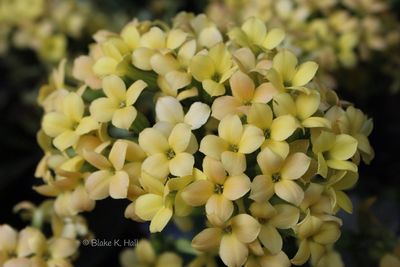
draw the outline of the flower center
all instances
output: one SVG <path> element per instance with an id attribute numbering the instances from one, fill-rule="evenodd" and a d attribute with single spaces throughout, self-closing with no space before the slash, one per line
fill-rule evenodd
<path id="1" fill-rule="evenodd" d="M 237 145 L 235 145 L 231 144 L 230 146 L 229 144 L 229 150 L 236 153 L 237 151 L 238 153 L 238 149 L 239 150 Z"/>
<path id="2" fill-rule="evenodd" d="M 224 228 L 224 232 L 228 233 L 232 233 L 232 228 L 230 225 Z"/>
<path id="3" fill-rule="evenodd" d="M 272 179 L 273 183 L 276 183 L 280 181 L 281 179 L 281 177 L 279 173 L 276 173 L 272 175 Z"/>
<path id="4" fill-rule="evenodd" d="M 124 108 L 126 105 L 127 104 L 123 101 L 119 103 L 119 108 Z"/>
<path id="5" fill-rule="evenodd" d="M 166 153 L 166 155 L 168 159 L 169 160 L 173 159 L 176 155 L 174 151 L 171 149 L 169 149 Z"/>
<path id="6" fill-rule="evenodd" d="M 224 186 L 219 184 L 215 184 L 214 188 L 214 192 L 220 194 L 222 194 Z"/>
<path id="7" fill-rule="evenodd" d="M 264 135 L 266 139 L 269 139 L 271 135 L 271 130 L 269 129 L 267 129 L 264 131 Z"/>

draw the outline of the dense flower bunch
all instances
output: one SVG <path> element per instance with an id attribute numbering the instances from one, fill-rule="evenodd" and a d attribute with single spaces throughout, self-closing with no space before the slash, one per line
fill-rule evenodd
<path id="1" fill-rule="evenodd" d="M 240 24 L 249 17 L 256 16 L 265 22 L 271 27 L 282 27 L 288 33 L 287 44 L 297 50 L 301 57 L 316 60 L 324 71 L 331 71 L 340 67 L 350 68 L 356 66 L 358 62 L 370 60 L 374 53 L 386 54 L 389 61 L 393 54 L 388 49 L 398 48 L 400 41 L 399 31 L 400 25 L 390 8 L 388 1 L 376 0 L 310 0 L 285 0 L 281 1 L 265 0 L 226 0 L 224 1 L 212 1 L 208 8 L 208 13 L 213 20 L 222 25 Z"/>
<path id="2" fill-rule="evenodd" d="M 358 178 L 357 167 L 362 160 L 367 163 L 374 157 L 368 139 L 373 123 L 361 111 L 340 101 L 334 92 L 317 86 L 313 79 L 319 66 L 314 62 L 299 62 L 294 53 L 280 46 L 286 34 L 281 29 L 268 29 L 261 20 L 252 17 L 226 37 L 205 15 L 181 13 L 174 20 L 173 26 L 145 21 L 134 21 L 125 26 L 120 33 L 101 31 L 95 35 L 96 43 L 90 47 L 90 53 L 75 60 L 73 73 L 80 85 L 65 84 L 63 64 L 53 74 L 48 85 L 42 87 L 38 100 L 45 112 L 38 137 L 45 154 L 36 172 L 45 184 L 34 188 L 40 193 L 55 198 L 54 209 L 59 216 L 74 216 L 82 212 L 93 210 L 96 202 L 106 198 L 127 199 L 133 202 L 126 208 L 125 216 L 139 222 L 148 222 L 151 233 L 164 231 L 169 222 L 174 221 L 182 228 L 191 229 L 196 233 L 191 243 L 197 255 L 192 263 L 195 267 L 212 261 L 217 254 L 227 266 L 280 266 L 301 265 L 310 259 L 313 266 L 324 266 L 333 259 L 340 264 L 340 256 L 332 249 L 340 234 L 341 220 L 335 215 L 339 210 L 352 211 L 352 203 L 344 191 L 354 186 Z M 143 241 L 136 251 L 128 254 L 133 266 L 170 262 L 169 266 L 183 264 L 175 254 L 162 254 L 157 260 L 148 241 Z M 298 251 L 289 257 L 284 249 L 288 243 L 298 244 Z"/>
<path id="3" fill-rule="evenodd" d="M 68 38 L 73 39 L 80 39 L 106 25 L 105 16 L 99 12 L 93 12 L 94 8 L 90 2 L 63 0 L 0 0 L 0 55 L 6 54 L 9 47 L 26 48 L 34 50 L 42 61 L 50 63 L 57 63 L 65 56 L 68 48 Z M 89 15 L 92 18 L 88 19 Z"/>
<path id="4" fill-rule="evenodd" d="M 15 206 L 15 210 L 21 213 L 23 218 L 31 221 L 32 225 L 26 227 L 19 232 L 7 224 L 0 225 L 0 265 L 6 267 L 23 267 L 27 266 L 44 267 L 68 267 L 73 266 L 71 262 L 76 257 L 80 243 L 79 239 L 89 234 L 86 222 L 81 216 L 61 217 L 54 212 L 52 201 L 45 201 L 38 207 L 28 202 L 23 202 Z M 47 237 L 44 230 L 45 223 L 51 225 L 51 235 Z"/>

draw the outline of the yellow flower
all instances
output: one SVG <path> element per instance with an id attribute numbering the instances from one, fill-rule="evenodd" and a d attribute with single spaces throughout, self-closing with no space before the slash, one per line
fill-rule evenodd
<path id="1" fill-rule="evenodd" d="M 219 255 L 226 266 L 241 266 L 245 263 L 249 253 L 248 245 L 256 239 L 260 231 L 260 225 L 254 218 L 247 214 L 239 214 L 231 219 L 223 225 L 218 225 L 204 230 L 194 237 L 192 241 L 192 247 L 200 251 L 207 251 L 219 249 Z"/>
<path id="2" fill-rule="evenodd" d="M 166 96 L 164 97 L 160 97 L 157 101 L 155 109 L 156 113 L 156 117 L 158 121 L 171 123 L 169 124 L 174 125 L 181 123 L 185 123 L 191 126 L 192 130 L 198 129 L 206 123 L 210 115 L 210 110 L 209 106 L 201 102 L 196 102 L 192 104 L 186 114 L 184 114 L 183 108 L 181 103 L 175 98 L 170 96 Z"/>
<path id="3" fill-rule="evenodd" d="M 241 46 L 249 47 L 254 49 L 254 46 L 261 48 L 265 50 L 271 50 L 278 46 L 283 40 L 285 35 L 284 31 L 280 29 L 276 28 L 268 32 L 266 27 L 262 20 L 255 17 L 251 17 L 245 21 L 241 28 L 235 28 L 228 34 L 231 40 L 235 41 Z"/>
<path id="4" fill-rule="evenodd" d="M 148 128 L 142 131 L 139 136 L 139 146 L 145 151 L 148 156 L 144 161 L 142 167 L 143 170 L 151 175 L 160 179 L 163 179 L 170 174 L 181 177 L 191 175 L 193 170 L 194 160 L 193 154 L 197 149 L 197 142 L 191 131 L 191 126 L 184 123 L 177 123 L 171 130 L 171 125 L 167 123 L 158 124 L 159 127 Z"/>
<path id="5" fill-rule="evenodd" d="M 72 73 L 73 77 L 77 79 L 77 80 L 84 81 L 86 85 L 87 85 L 92 89 L 100 89 L 101 87 L 101 79 L 95 75 L 92 68 L 94 64 L 94 59 L 89 56 L 79 56 L 81 57 L 77 57 L 74 61 Z"/>
<path id="6" fill-rule="evenodd" d="M 218 98 L 213 102 L 212 109 L 212 116 L 218 119 L 218 120 L 222 120 L 226 115 L 238 115 L 247 114 L 251 104 L 254 103 L 260 103 L 265 104 L 269 102 L 278 92 L 272 85 L 271 83 L 263 83 L 256 88 L 254 83 L 252 79 L 246 74 L 240 71 L 236 71 L 231 77 L 229 81 L 230 83 L 230 87 L 232 92 L 232 96 L 222 96 Z"/>
<path id="7" fill-rule="evenodd" d="M 274 152 L 269 147 L 265 148 L 258 154 L 257 159 L 258 164 L 263 174 L 255 177 L 252 183 L 250 198 L 258 202 L 262 202 L 267 200 L 272 197 L 274 193 L 282 199 L 297 206 L 300 204 L 304 196 L 303 190 L 295 181 L 303 176 L 307 171 L 311 161 L 311 159 L 303 153 L 298 152 L 286 157 L 282 157 Z"/>
<path id="8" fill-rule="evenodd" d="M 310 90 L 305 93 L 299 93 L 294 101 L 290 94 L 286 93 L 282 93 L 275 96 L 273 102 L 273 109 L 276 116 L 291 115 L 296 118 L 297 118 L 301 126 L 308 128 L 330 128 L 331 124 L 329 120 L 323 117 L 315 116 L 319 108 L 320 104 L 320 94 L 315 90 Z"/>
<path id="9" fill-rule="evenodd" d="M 198 81 L 202 83 L 203 89 L 211 96 L 219 96 L 225 94 L 225 89 L 224 82 L 229 79 L 232 74 L 235 70 L 231 56 L 231 55 L 223 43 L 219 43 L 211 48 L 207 53 L 199 53 L 192 58 L 189 69 L 194 78 Z"/>
<path id="10" fill-rule="evenodd" d="M 123 80 L 115 75 L 111 75 L 103 78 L 102 87 L 106 97 L 98 98 L 91 103 L 90 112 L 95 120 L 103 123 L 111 121 L 113 125 L 119 128 L 128 129 L 134 121 L 137 115 L 137 111 L 133 105 L 136 101 L 142 92 L 147 86 L 147 84 L 141 80 L 135 82 L 127 89 Z"/>
<path id="11" fill-rule="evenodd" d="M 149 241 L 145 239 L 143 239 L 138 242 L 137 246 L 133 249 L 127 249 L 123 251 L 120 257 L 120 262 L 123 267 L 179 267 L 183 266 L 183 260 L 179 256 L 174 253 L 170 252 L 164 252 L 158 256 Z"/>
<path id="12" fill-rule="evenodd" d="M 312 151 L 316 154 L 318 161 L 318 174 L 326 178 L 328 174 L 328 167 L 332 169 L 339 170 L 345 170 L 355 172 L 357 172 L 357 165 L 352 162 L 348 161 L 356 152 L 358 143 L 356 139 L 346 134 L 342 134 L 336 135 L 333 133 L 325 131 L 319 131 L 321 132 L 314 131 L 311 136 L 311 140 L 313 145 Z"/>
<path id="13" fill-rule="evenodd" d="M 125 55 L 129 54 L 130 50 L 128 45 L 119 37 L 113 36 L 115 35 L 106 36 L 106 40 L 100 43 L 100 47 L 103 54 L 100 58 L 97 59 L 93 66 L 92 70 L 97 76 L 102 77 L 109 75 L 117 74 L 117 68 L 118 64 L 122 61 Z"/>
<path id="14" fill-rule="evenodd" d="M 281 267 L 290 267 L 291 265 L 290 261 L 287 255 L 282 251 L 281 251 L 276 254 L 274 254 L 270 253 L 267 249 L 263 249 L 263 254 L 259 255 L 250 255 L 245 265 L 247 267 L 258 267 L 262 266 Z"/>
<path id="15" fill-rule="evenodd" d="M 100 200 L 110 196 L 115 199 L 123 199 L 127 197 L 131 178 L 129 168 L 136 168 L 127 162 L 140 162 L 144 159 L 145 155 L 141 148 L 136 143 L 125 140 L 117 140 L 113 145 L 107 159 L 106 157 L 97 152 L 91 151 L 84 151 L 84 157 L 86 161 L 98 169 L 99 170 L 90 174 L 87 178 L 85 183 L 86 189 L 89 193 L 90 198 L 94 200 Z"/>
<path id="16" fill-rule="evenodd" d="M 221 160 L 224 165 L 229 169 L 234 170 L 232 169 L 245 170 L 246 168 L 246 160 L 245 155 L 254 152 L 260 147 L 264 140 L 263 132 L 258 128 L 252 125 L 242 125 L 240 118 L 236 115 L 232 116 L 227 116 L 219 122 L 218 131 L 219 136 L 213 135 L 208 135 L 203 138 L 200 145 L 200 151 L 204 154 L 218 160 Z"/>
<path id="17" fill-rule="evenodd" d="M 170 220 L 174 213 L 178 216 L 187 216 L 191 211 L 191 207 L 184 202 L 182 196 L 183 189 L 191 182 L 193 178 L 191 175 L 177 178 L 170 178 L 165 185 L 158 179 L 149 175 L 143 171 L 140 180 L 141 184 L 147 193 L 138 197 L 134 204 L 136 213 L 139 218 L 146 221 L 151 221 L 150 226 L 150 232 L 161 232 Z"/>
<path id="18" fill-rule="evenodd" d="M 64 99 L 62 103 L 63 107 L 62 111 L 48 113 L 43 117 L 42 128 L 47 135 L 54 138 L 53 143 L 59 150 L 64 150 L 76 144 L 81 136 L 90 132 L 98 128 L 99 126 L 97 122 L 90 116 L 84 116 L 85 105 L 81 97 L 75 93 L 69 93 Z"/>
<path id="19" fill-rule="evenodd" d="M 183 190 L 182 197 L 190 206 L 200 206 L 205 205 L 206 212 L 208 216 L 214 216 L 222 223 L 226 222 L 232 215 L 234 208 L 232 201 L 234 201 L 244 196 L 250 189 L 250 185 L 251 183 L 249 177 L 243 173 L 244 169 L 239 170 L 236 168 L 231 169 L 232 166 L 224 166 L 221 162 L 209 157 L 205 157 L 203 161 L 203 170 L 206 177 L 203 179 L 195 181 Z"/>
<path id="20" fill-rule="evenodd" d="M 280 234 L 277 229 L 289 229 L 295 226 L 298 222 L 300 215 L 299 209 L 290 205 L 285 204 L 281 204 L 273 206 L 267 202 L 255 202 L 251 204 L 250 209 L 251 215 L 258 220 L 261 225 L 260 233 L 258 237 L 261 242 L 264 246 L 270 253 L 274 255 L 278 253 L 282 250 L 283 242 L 282 238 Z"/>
<path id="21" fill-rule="evenodd" d="M 297 66 L 298 62 L 297 58 L 293 53 L 288 50 L 282 50 L 274 56 L 273 60 L 273 64 L 267 75 L 268 80 L 274 85 L 274 87 L 283 92 L 285 91 L 285 88 L 302 91 L 308 91 L 308 89 L 304 87 L 306 85 L 312 80 L 316 73 L 319 66 L 314 62 L 309 61 L 301 64 L 300 66 Z"/>

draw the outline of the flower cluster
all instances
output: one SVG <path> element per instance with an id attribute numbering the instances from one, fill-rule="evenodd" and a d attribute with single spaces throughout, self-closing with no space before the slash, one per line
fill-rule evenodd
<path id="1" fill-rule="evenodd" d="M 94 209 L 96 201 L 108 198 L 131 200 L 125 212 L 125 217 L 141 222 L 148 221 L 151 233 L 164 231 L 169 222 L 174 221 L 183 228 L 182 219 L 201 221 L 200 225 L 189 224 L 197 234 L 191 242 L 198 255 L 194 262 L 206 262 L 217 254 L 227 266 L 301 265 L 310 259 L 313 266 L 323 266 L 332 259 L 341 260 L 332 247 L 340 235 L 341 220 L 336 215 L 339 210 L 352 211 L 352 204 L 345 191 L 356 184 L 358 177 L 357 167 L 362 160 L 367 163 L 374 157 L 368 139 L 373 124 L 360 110 L 341 102 L 333 91 L 318 87 L 313 80 L 319 66 L 314 61 L 299 62 L 294 53 L 281 47 L 285 34 L 281 29 L 268 29 L 261 20 L 252 17 L 226 36 L 204 15 L 181 13 L 175 18 L 172 26 L 146 21 L 134 21 L 125 26 L 120 33 L 101 31 L 95 35 L 96 43 L 90 47 L 90 54 L 75 59 L 73 74 L 81 83 L 77 87 L 65 84 L 63 65 L 51 75 L 50 83 L 41 89 L 39 101 L 45 112 L 38 138 L 45 153 L 36 173 L 45 184 L 34 188 L 40 193 L 55 198 L 55 211 L 61 216 L 71 216 Z M 144 241 L 132 256 L 134 264 L 156 264 L 157 260 L 148 244 Z M 283 249 L 286 242 L 298 244 L 298 253 L 289 257 Z M 157 261 L 180 262 L 173 254 L 163 254 Z"/>

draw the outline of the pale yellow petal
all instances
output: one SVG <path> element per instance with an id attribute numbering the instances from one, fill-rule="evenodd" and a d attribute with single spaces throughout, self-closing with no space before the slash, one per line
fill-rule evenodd
<path id="1" fill-rule="evenodd" d="M 273 59 L 273 68 L 280 73 L 284 81 L 291 81 L 296 72 L 295 68 L 298 62 L 296 57 L 291 51 L 287 50 L 282 50 L 278 54 L 277 53 Z"/>
<path id="2" fill-rule="evenodd" d="M 16 249 L 17 243 L 17 232 L 13 228 L 8 225 L 4 224 L 5 225 L 0 225 L 0 250 L 6 252 L 12 252 Z"/>
<path id="3" fill-rule="evenodd" d="M 246 33 L 247 37 L 251 43 L 258 45 L 262 44 L 266 36 L 267 31 L 264 22 L 258 18 L 254 17 L 250 17 L 252 18 L 247 19 L 241 28 Z"/>
<path id="4" fill-rule="evenodd" d="M 293 134 L 296 129 L 297 129 L 298 125 L 294 117 L 290 115 L 284 115 L 274 119 L 271 125 L 271 137 L 272 139 L 277 141 L 281 141 L 285 140 Z"/>
<path id="5" fill-rule="evenodd" d="M 239 150 L 239 153 L 249 154 L 257 150 L 265 140 L 262 130 L 252 125 L 244 125 L 244 130 L 239 143 L 238 146 Z"/>
<path id="6" fill-rule="evenodd" d="M 269 224 L 277 228 L 282 229 L 287 229 L 293 227 L 298 223 L 300 216 L 300 212 L 298 208 L 290 205 L 284 204 L 279 204 L 274 206 L 275 210 L 277 211 L 277 215 L 276 215 L 268 221 Z"/>
<path id="7" fill-rule="evenodd" d="M 142 165 L 142 170 L 143 170 L 149 174 L 161 180 L 165 178 L 170 173 L 169 168 L 169 162 L 167 156 L 164 154 L 159 153 L 150 156 L 145 159 Z"/>
<path id="8" fill-rule="evenodd" d="M 109 196 L 109 192 L 110 178 L 112 174 L 109 171 L 103 170 L 92 173 L 89 177 L 88 177 L 85 183 L 86 190 L 87 190 L 91 199 L 95 200 L 99 200 L 107 198 Z"/>
<path id="9" fill-rule="evenodd" d="M 77 93 L 72 92 L 65 96 L 65 97 L 63 101 L 63 111 L 66 116 L 72 121 L 79 122 L 83 116 L 84 112 L 84 107 L 85 109 L 84 103 L 82 99 Z"/>
<path id="10" fill-rule="evenodd" d="M 262 44 L 263 47 L 267 49 L 271 50 L 278 46 L 283 40 L 285 36 L 285 32 L 282 29 L 276 28 L 268 32 L 268 33 L 265 39 Z"/>
<path id="11" fill-rule="evenodd" d="M 311 139 L 313 146 L 313 151 L 314 153 L 325 152 L 331 149 L 333 146 L 335 142 L 335 134 L 326 131 L 322 131 L 319 136 L 315 137 L 312 134 Z"/>
<path id="12" fill-rule="evenodd" d="M 129 25 L 125 26 L 121 32 L 121 36 L 125 43 L 133 50 L 137 48 L 139 44 L 140 40 L 140 34 L 138 30 L 134 24 L 127 24 Z"/>
<path id="13" fill-rule="evenodd" d="M 184 114 L 182 106 L 179 101 L 175 98 L 170 96 L 164 96 L 166 97 L 161 97 L 157 100 L 156 107 L 156 113 L 157 119 L 161 121 L 165 121 L 170 123 L 173 125 L 184 121 Z"/>
<path id="14" fill-rule="evenodd" d="M 221 96 L 214 100 L 212 107 L 212 116 L 218 120 L 222 120 L 225 116 L 232 115 L 241 114 L 241 112 L 238 108 L 242 106 L 242 103 L 235 98 L 231 96 Z"/>
<path id="15" fill-rule="evenodd" d="M 151 57 L 156 53 L 153 49 L 151 49 L 144 47 L 140 47 L 136 49 L 135 49 L 132 54 L 132 63 L 133 63 L 135 67 L 139 68 L 139 69 L 148 71 L 152 70 L 152 65 L 151 67 L 150 61 Z"/>
<path id="16" fill-rule="evenodd" d="M 273 98 L 273 97 L 279 93 L 277 89 L 270 83 L 264 83 L 262 84 L 256 88 L 253 99 L 253 103 L 266 103 L 270 102 Z"/>
<path id="17" fill-rule="evenodd" d="M 297 113 L 298 117 L 302 120 L 304 120 L 310 117 L 317 111 L 320 104 L 320 95 L 317 91 L 312 91 L 312 93 L 307 95 L 302 93 L 297 96 L 295 103 L 296 103 Z"/>
<path id="18" fill-rule="evenodd" d="M 202 251 L 211 251 L 218 248 L 220 244 L 222 236 L 222 229 L 218 228 L 206 228 L 194 237 L 192 241 L 192 247 L 197 250 Z"/>
<path id="19" fill-rule="evenodd" d="M 182 193 L 182 197 L 189 205 L 194 206 L 200 206 L 205 205 L 207 201 L 214 192 L 214 186 L 210 181 L 204 180 L 199 180 L 189 185 L 184 189 Z"/>
<path id="20" fill-rule="evenodd" d="M 137 215 L 142 219 L 147 221 L 152 220 L 158 211 L 163 208 L 163 197 L 159 195 L 151 194 L 146 194 L 141 196 L 137 199 L 135 203 L 136 211 Z"/>
<path id="21" fill-rule="evenodd" d="M 251 107 L 247 116 L 247 121 L 248 123 L 257 127 L 263 130 L 269 129 L 272 123 L 273 116 L 271 108 L 267 105 L 259 103 L 252 103 Z"/>
<path id="22" fill-rule="evenodd" d="M 188 73 L 183 71 L 173 70 L 172 70 L 165 75 L 165 79 L 170 87 L 174 90 L 182 89 L 190 84 L 192 80 L 192 76 Z"/>
<path id="23" fill-rule="evenodd" d="M 345 170 L 355 172 L 359 171 L 357 165 L 352 162 L 348 161 L 336 160 L 327 160 L 326 163 L 328 167 L 333 169 L 340 170 Z"/>
<path id="24" fill-rule="evenodd" d="M 306 240 L 304 240 L 300 242 L 299 248 L 296 254 L 293 259 L 291 259 L 292 264 L 299 265 L 299 266 L 304 264 L 310 257 L 311 253 L 308 241 Z"/>
<path id="25" fill-rule="evenodd" d="M 83 156 L 86 161 L 98 169 L 107 169 L 111 167 L 111 163 L 102 155 L 93 151 L 89 151 L 85 149 L 83 151 Z"/>
<path id="26" fill-rule="evenodd" d="M 206 213 L 209 214 L 214 215 L 218 217 L 220 221 L 225 222 L 230 218 L 233 212 L 234 208 L 233 203 L 222 195 L 214 194 L 208 200 L 206 204 Z"/>
<path id="27" fill-rule="evenodd" d="M 72 239 L 65 238 L 59 237 L 61 238 L 56 238 L 51 241 L 49 245 L 49 251 L 52 257 L 57 258 L 66 258 L 70 257 L 75 253 L 77 252 L 79 245 L 79 241 Z"/>
<path id="28" fill-rule="evenodd" d="M 222 152 L 227 151 L 228 149 L 228 144 L 226 141 L 219 137 L 214 135 L 207 135 L 201 140 L 200 147 L 200 152 L 215 159 L 220 159 L 221 157 Z"/>
<path id="29" fill-rule="evenodd" d="M 219 31 L 215 26 L 211 26 L 204 28 L 200 33 L 198 39 L 199 45 L 202 46 L 209 48 L 210 48 L 217 44 L 218 43 L 222 42 L 223 40 L 222 34 Z"/>
<path id="30" fill-rule="evenodd" d="M 244 155 L 240 153 L 237 153 L 229 151 L 224 151 L 221 155 L 221 161 L 223 165 L 227 172 L 231 175 L 236 175 L 241 174 L 245 171 L 246 167 L 246 159 Z"/>
<path id="31" fill-rule="evenodd" d="M 115 111 L 119 108 L 119 103 L 115 100 L 107 98 L 100 98 L 93 101 L 90 106 L 90 112 L 93 118 L 99 122 L 106 122 L 111 121 Z"/>
<path id="32" fill-rule="evenodd" d="M 165 208 L 161 208 L 154 216 L 151 221 L 150 226 L 150 232 L 153 233 L 160 232 L 163 230 L 170 220 L 173 214 L 173 212 L 171 209 Z"/>
<path id="33" fill-rule="evenodd" d="M 63 114 L 55 112 L 51 112 L 44 115 L 42 123 L 42 127 L 44 132 L 51 137 L 55 137 L 68 130 L 72 129 L 73 122 L 66 116 Z"/>
<path id="34" fill-rule="evenodd" d="M 96 75 L 101 76 L 103 76 L 113 74 L 116 72 L 116 69 L 119 62 L 113 58 L 109 57 L 103 57 L 99 59 L 98 59 L 93 66 L 93 71 Z"/>
<path id="35" fill-rule="evenodd" d="M 219 136 L 231 145 L 238 145 L 242 137 L 243 131 L 243 127 L 240 118 L 236 115 L 232 116 L 228 116 L 221 120 L 219 124 L 218 129 Z"/>
<path id="36" fill-rule="evenodd" d="M 353 205 L 351 199 L 342 191 L 336 191 L 336 193 L 337 205 L 348 213 L 352 213 L 353 209 Z"/>
<path id="37" fill-rule="evenodd" d="M 141 46 L 153 49 L 160 49 L 165 48 L 166 42 L 166 35 L 159 27 L 153 26 L 149 31 L 142 35 L 141 39 L 140 40 L 140 44 Z"/>
<path id="38" fill-rule="evenodd" d="M 193 171 L 194 161 L 194 156 L 188 153 L 178 153 L 174 158 L 169 161 L 169 169 L 171 174 L 180 177 L 184 176 L 191 175 Z"/>
<path id="39" fill-rule="evenodd" d="M 184 118 L 184 122 L 187 124 L 191 125 L 191 129 L 194 130 L 199 128 L 205 124 L 207 122 L 211 112 L 210 107 L 206 104 L 199 102 L 194 102 L 190 107 Z"/>
<path id="40" fill-rule="evenodd" d="M 303 86 L 310 82 L 312 80 L 316 73 L 318 69 L 318 65 L 314 62 L 309 61 L 304 63 L 300 65 L 294 76 L 292 80 L 292 85 L 295 86 Z"/>
<path id="41" fill-rule="evenodd" d="M 145 171 L 142 171 L 139 180 L 140 184 L 146 192 L 148 192 L 152 194 L 163 195 L 164 193 L 164 183 L 158 179 L 150 175 Z"/>
<path id="42" fill-rule="evenodd" d="M 275 191 L 278 196 L 282 199 L 297 206 L 300 204 L 304 197 L 304 192 L 300 186 L 294 182 L 290 180 L 282 180 L 276 183 L 275 184 Z"/>
<path id="43" fill-rule="evenodd" d="M 298 152 L 289 156 L 285 161 L 284 165 L 281 170 L 281 175 L 283 179 L 285 179 L 294 180 L 299 178 L 308 170 L 311 160 L 308 156 L 303 153 Z"/>
<path id="44" fill-rule="evenodd" d="M 139 97 L 142 92 L 147 86 L 147 85 L 144 81 L 140 80 L 136 80 L 127 90 L 126 95 L 126 105 L 129 106 L 133 105 Z"/>
<path id="45" fill-rule="evenodd" d="M 280 251 L 282 250 L 283 242 L 282 238 L 278 231 L 277 232 L 276 228 L 268 224 L 265 224 L 261 226 L 261 230 L 259 236 L 259 238 L 264 247 L 268 249 L 268 251 L 272 254 L 276 254 Z"/>
<path id="46" fill-rule="evenodd" d="M 153 71 L 160 75 L 165 75 L 170 71 L 179 69 L 180 65 L 176 58 L 174 58 L 171 54 L 163 55 L 159 53 L 155 53 L 151 58 L 150 61 Z"/>
<path id="47" fill-rule="evenodd" d="M 290 261 L 287 255 L 282 251 L 278 252 L 280 253 L 274 255 L 272 254 L 265 254 L 260 260 L 260 262 L 261 266 L 276 267 L 290 267 L 291 265 Z"/>
<path id="48" fill-rule="evenodd" d="M 115 75 L 110 75 L 105 77 L 104 76 L 102 84 L 103 90 L 107 97 L 121 101 L 124 101 L 126 96 L 126 87 L 124 81 L 119 77 Z"/>
<path id="49" fill-rule="evenodd" d="M 84 117 L 79 123 L 75 131 L 78 135 L 82 135 L 98 129 L 100 125 L 99 124 L 93 117 L 89 116 L 88 117 Z"/>
<path id="50" fill-rule="evenodd" d="M 251 182 L 248 176 L 244 174 L 240 175 L 238 175 L 232 176 L 227 179 L 224 184 L 223 195 L 228 199 L 233 201 L 238 199 L 242 197 L 248 192 L 250 191 L 250 188 Z"/>
<path id="51" fill-rule="evenodd" d="M 259 235 L 261 226 L 260 225 L 256 219 L 251 216 L 247 214 L 240 214 L 231 219 L 232 234 L 234 234 L 239 241 L 243 243 L 250 243 L 254 241 L 257 237 Z"/>
<path id="52" fill-rule="evenodd" d="M 297 114 L 296 106 L 292 96 L 286 93 L 282 93 L 277 95 L 276 95 L 273 100 L 273 110 L 276 116 L 289 115 L 296 116 Z"/>
<path id="53" fill-rule="evenodd" d="M 336 222 L 326 222 L 324 223 L 323 223 L 318 233 L 319 234 L 314 235 L 313 238 L 315 241 L 323 245 L 326 245 L 335 243 L 339 238 L 341 234 L 341 232 L 339 226 Z"/>
<path id="54" fill-rule="evenodd" d="M 73 146 L 74 145 L 78 142 L 79 138 L 79 135 L 75 133 L 75 132 L 71 130 L 67 130 L 56 137 L 53 141 L 54 146 L 56 146 L 59 150 L 63 151 L 69 147 Z"/>
<path id="55" fill-rule="evenodd" d="M 119 109 L 115 110 L 115 111 L 112 118 L 112 124 L 118 128 L 120 128 L 128 130 L 136 118 L 137 114 L 135 107 L 131 106 L 130 106 Z"/>
<path id="56" fill-rule="evenodd" d="M 281 168 L 283 163 L 284 162 L 282 157 L 275 153 L 270 149 L 269 148 L 265 148 L 258 154 L 257 158 L 257 162 L 263 173 L 263 174 L 270 175 L 277 173 Z"/>
<path id="57" fill-rule="evenodd" d="M 248 255 L 248 249 L 246 245 L 239 241 L 235 235 L 233 234 L 227 234 L 222 236 L 219 252 L 219 254 L 221 258 L 225 265 L 230 266 L 240 266 L 244 265 Z"/>
<path id="58" fill-rule="evenodd" d="M 210 79 L 206 79 L 202 81 L 202 85 L 204 89 L 209 95 L 213 97 L 220 96 L 224 94 L 225 94 L 225 88 L 223 84 Z"/>
<path id="59" fill-rule="evenodd" d="M 336 136 L 336 140 L 333 147 L 329 150 L 329 154 L 330 158 L 337 160 L 346 160 L 350 158 L 354 155 L 357 150 L 357 146 L 358 144 L 357 140 L 353 137 L 349 135 L 343 134 L 341 134 Z"/>
<path id="60" fill-rule="evenodd" d="M 187 148 L 189 144 L 191 137 L 191 126 L 185 123 L 178 123 L 172 130 L 169 136 L 168 141 L 170 147 L 172 148 L 175 153 L 179 153 L 185 151 Z"/>
<path id="61" fill-rule="evenodd" d="M 231 77 L 229 81 L 231 87 L 232 93 L 233 96 L 244 103 L 250 102 L 253 98 L 255 90 L 255 85 L 253 81 L 249 76 L 244 73 L 240 71 L 236 71 Z"/>
<path id="62" fill-rule="evenodd" d="M 125 163 L 126 155 L 128 144 L 122 140 L 117 140 L 114 144 L 109 154 L 109 159 L 110 161 L 113 165 L 116 170 L 121 170 L 123 167 Z"/>
<path id="63" fill-rule="evenodd" d="M 214 183 L 218 184 L 223 185 L 227 176 L 224 165 L 219 161 L 211 157 L 207 156 L 203 159 L 203 165 L 202 163 L 204 173 L 208 180 L 209 180 Z"/>
<path id="64" fill-rule="evenodd" d="M 190 71 L 195 79 L 199 81 L 202 81 L 211 78 L 215 72 L 215 67 L 213 62 L 210 57 L 203 55 L 197 55 L 192 58 L 192 59 L 190 63 Z"/>
<path id="65" fill-rule="evenodd" d="M 149 155 L 152 155 L 158 153 L 165 153 L 169 150 L 169 145 L 167 140 L 165 136 L 159 131 L 153 128 L 147 128 L 142 131 L 139 135 L 139 144 L 142 149 Z"/>
<path id="66" fill-rule="evenodd" d="M 251 190 L 249 198 L 252 199 L 257 202 L 264 202 L 268 200 L 273 196 L 274 192 L 274 188 L 271 177 L 264 175 L 257 175 L 253 180 L 251 186 Z"/>

